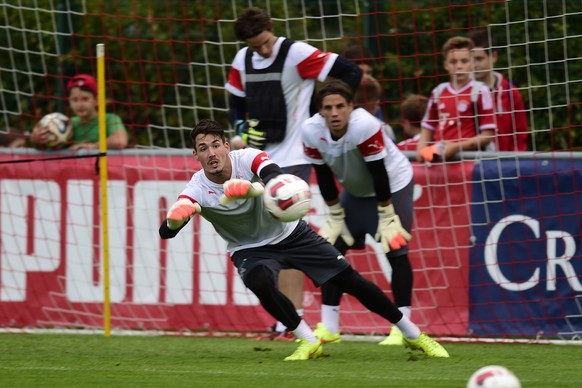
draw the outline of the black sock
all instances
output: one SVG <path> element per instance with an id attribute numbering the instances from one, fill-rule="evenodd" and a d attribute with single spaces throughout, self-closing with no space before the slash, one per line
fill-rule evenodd
<path id="1" fill-rule="evenodd" d="M 267 268 L 263 266 L 258 266 L 253 269 L 245 277 L 245 284 L 258 298 L 264 309 L 276 319 L 282 323 L 290 330 L 297 328 L 301 320 L 297 313 L 295 308 L 291 301 L 283 294 L 278 289 L 275 285 L 275 279 L 273 273 Z"/>
<path id="2" fill-rule="evenodd" d="M 398 307 L 407 306 L 411 306 L 413 278 L 413 273 L 411 265 L 407 255 L 402 255 L 402 256 L 387 258 L 392 268 L 392 280 L 391 285 L 395 303 Z"/>
<path id="3" fill-rule="evenodd" d="M 328 281 L 344 292 L 354 296 L 367 308 L 371 311 L 383 317 L 392 323 L 396 323 L 402 319 L 403 314 L 399 311 L 397 307 L 382 291 L 377 285 L 366 279 L 351 267 L 349 267 Z"/>

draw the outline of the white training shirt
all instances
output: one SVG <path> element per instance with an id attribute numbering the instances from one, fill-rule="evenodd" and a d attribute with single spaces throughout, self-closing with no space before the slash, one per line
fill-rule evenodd
<path id="1" fill-rule="evenodd" d="M 389 178 L 391 192 L 396 192 L 402 189 L 412 180 L 413 174 L 412 166 L 406 157 L 395 145 L 382 130 L 377 118 L 362 108 L 355 108 L 350 116 L 347 131 L 344 136 L 336 141 L 332 139 L 330 131 L 326 125 L 324 117 L 317 113 L 302 124 L 301 132 L 306 157 L 311 163 L 320 165 L 327 164 L 331 169 L 345 190 L 357 197 L 372 197 L 376 195 L 374 190 L 373 179 L 365 163 L 372 161 L 383 159 Z"/>
<path id="2" fill-rule="evenodd" d="M 285 60 L 281 77 L 282 88 L 285 99 L 287 111 L 287 124 L 285 137 L 282 142 L 278 143 L 267 144 L 265 150 L 280 167 L 287 167 L 296 165 L 309 164 L 304 157 L 300 134 L 300 127 L 302 122 L 310 117 L 309 108 L 316 80 L 325 81 L 338 55 L 330 52 L 324 52 L 304 42 L 296 41 L 290 48 Z M 245 97 L 245 58 L 248 46 L 238 51 L 233 61 L 225 88 L 234 95 L 240 97 Z M 253 69 L 264 69 L 272 65 L 278 55 L 282 42 L 287 38 L 279 37 L 273 47 L 273 53 L 269 58 L 265 58 L 254 52 L 251 58 Z M 262 129 L 259 122 L 258 130 Z"/>
<path id="3" fill-rule="evenodd" d="M 220 205 L 219 200 L 220 196 L 224 194 L 223 185 L 211 182 L 206 176 L 203 170 L 199 170 L 193 176 L 178 198 L 188 198 L 200 204 L 202 210 L 201 215 L 213 225 L 216 231 L 227 243 L 227 249 L 232 253 L 242 249 L 257 247 L 278 243 L 290 235 L 297 225 L 299 221 L 284 223 L 273 218 L 263 205 L 262 197 L 235 200 L 227 205 Z M 232 173 L 231 178 L 243 179 L 253 181 L 260 181 L 259 174 L 263 167 L 273 163 L 264 151 L 249 148 L 229 152 L 229 156 L 232 163 Z"/>

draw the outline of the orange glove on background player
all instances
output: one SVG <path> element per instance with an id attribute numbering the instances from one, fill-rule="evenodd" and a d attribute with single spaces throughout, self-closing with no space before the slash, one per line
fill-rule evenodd
<path id="1" fill-rule="evenodd" d="M 376 241 L 380 241 L 384 252 L 387 253 L 391 250 L 395 250 L 407 245 L 407 241 L 410 241 L 412 236 L 403 228 L 399 216 L 395 214 L 394 208 L 392 204 L 385 206 L 378 206 L 379 222 L 376 237 Z"/>
<path id="2" fill-rule="evenodd" d="M 431 162 L 441 160 L 444 149 L 444 144 L 439 142 L 429 146 L 422 148 L 419 153 L 423 160 L 427 162 Z"/>

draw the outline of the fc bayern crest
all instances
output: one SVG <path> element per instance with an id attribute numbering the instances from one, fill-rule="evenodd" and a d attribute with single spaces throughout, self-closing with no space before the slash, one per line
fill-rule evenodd
<path id="1" fill-rule="evenodd" d="M 468 105 L 465 101 L 461 101 L 457 106 L 457 110 L 460 112 L 464 112 L 468 109 Z"/>

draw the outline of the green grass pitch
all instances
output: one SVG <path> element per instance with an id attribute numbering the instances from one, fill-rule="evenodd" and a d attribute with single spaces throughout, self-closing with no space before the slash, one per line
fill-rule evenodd
<path id="1" fill-rule="evenodd" d="M 444 343 L 451 355 L 451 359 L 431 359 L 418 352 L 412 352 L 404 348 L 379 346 L 373 342 L 346 341 L 324 346 L 324 358 L 300 362 L 284 362 L 283 358 L 292 353 L 296 347 L 295 343 L 262 341 L 240 338 L 210 338 L 159 336 L 116 336 L 60 334 L 0 334 L 0 386 L 5 387 L 273 387 L 429 387 L 464 387 L 470 375 L 481 366 L 496 364 L 508 367 L 520 378 L 523 387 L 582 387 L 582 347 L 569 345 Z"/>

